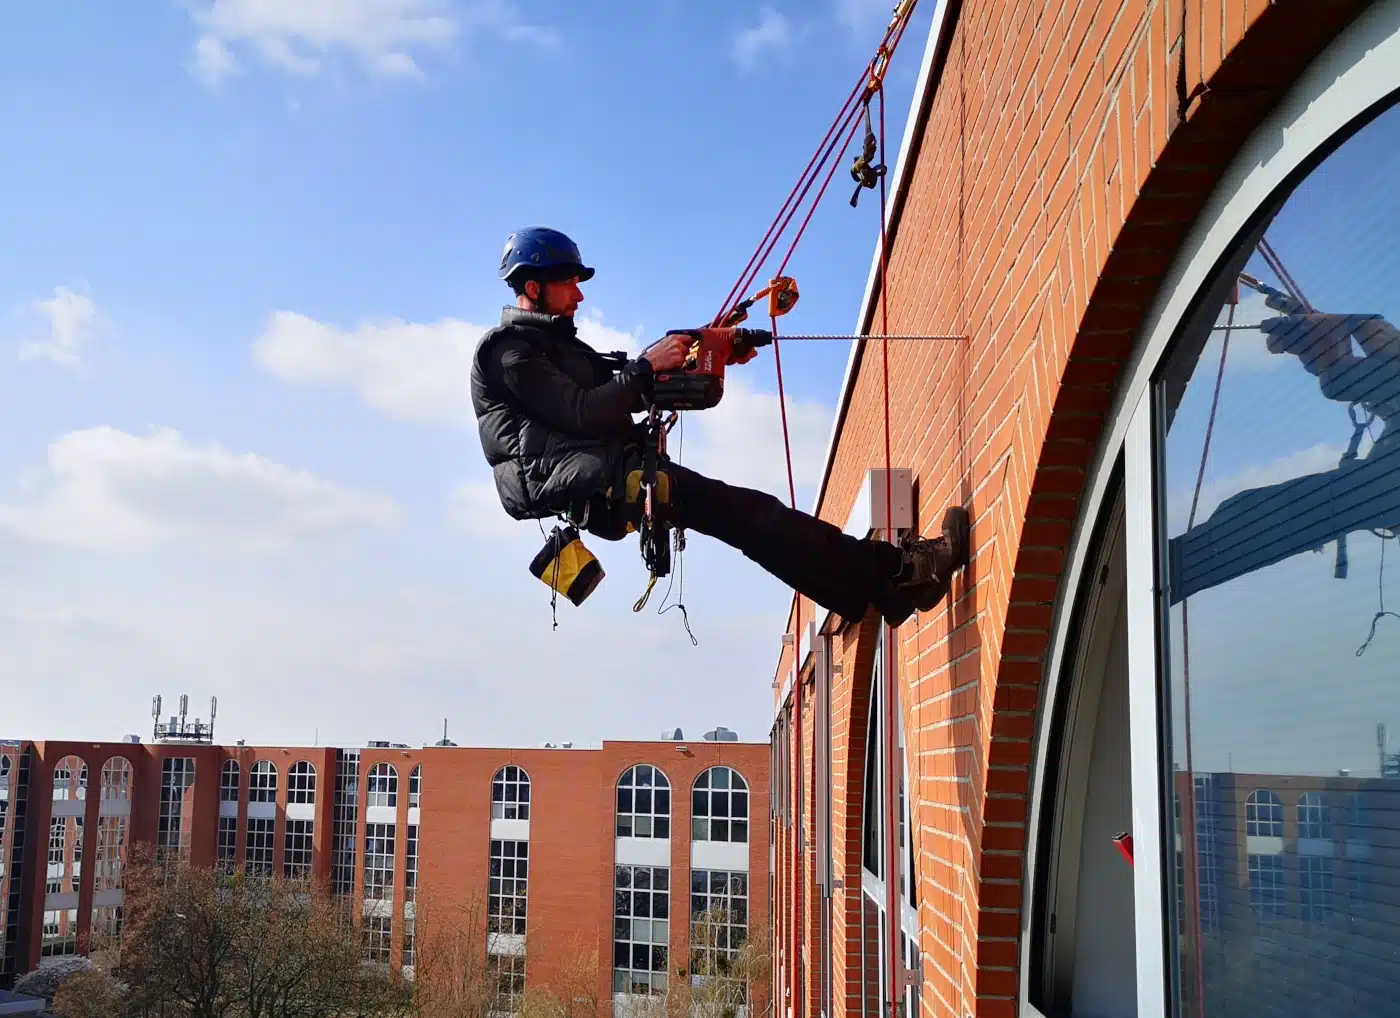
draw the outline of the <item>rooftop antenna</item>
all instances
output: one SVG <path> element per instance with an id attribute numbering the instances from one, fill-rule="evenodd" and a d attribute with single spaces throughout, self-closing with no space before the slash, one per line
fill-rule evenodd
<path id="1" fill-rule="evenodd" d="M 443 738 L 435 744 L 440 747 L 453 747 L 457 745 L 448 738 L 448 723 L 446 718 L 444 718 L 443 725 Z"/>
<path id="2" fill-rule="evenodd" d="M 214 720 L 217 714 L 217 697 L 210 697 L 210 718 L 207 724 L 197 717 L 191 723 L 188 719 L 188 694 L 180 695 L 178 716 L 172 714 L 166 722 L 161 721 L 163 701 L 162 696 L 158 694 L 152 700 L 152 715 L 154 722 L 153 737 L 155 741 L 162 742 L 174 741 L 208 743 L 213 743 Z"/>

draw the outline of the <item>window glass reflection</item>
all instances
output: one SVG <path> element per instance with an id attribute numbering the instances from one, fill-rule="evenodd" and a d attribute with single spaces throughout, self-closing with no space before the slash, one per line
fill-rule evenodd
<path id="1" fill-rule="evenodd" d="M 1183 1015 L 1360 1016 L 1393 1010 L 1400 975 L 1394 937 L 1400 926 L 1400 613 L 1400 296 L 1400 263 L 1393 254 L 1400 214 L 1392 183 L 1400 169 L 1400 110 L 1390 109 L 1334 150 L 1290 195 L 1259 238 L 1250 237 L 1219 282 L 1224 296 L 1204 335 L 1184 337 L 1159 381 L 1164 457 L 1160 465 L 1164 520 L 1173 809 L 1177 812 L 1176 859 L 1167 871 L 1175 886 L 1178 992 Z"/>

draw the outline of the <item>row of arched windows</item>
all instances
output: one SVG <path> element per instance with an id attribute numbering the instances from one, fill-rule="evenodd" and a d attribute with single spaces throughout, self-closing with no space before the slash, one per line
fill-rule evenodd
<path id="1" fill-rule="evenodd" d="M 89 781 L 89 771 L 86 763 L 79 757 L 71 755 L 60 760 L 54 770 L 52 784 L 52 797 L 54 802 L 86 800 Z M 100 798 L 104 801 L 130 799 L 133 773 L 132 765 L 123 757 L 111 757 L 104 765 L 100 773 Z"/>
<path id="2" fill-rule="evenodd" d="M 748 839 L 749 813 L 749 788 L 743 776 L 728 766 L 719 765 L 709 768 L 698 775 L 692 787 L 692 840 L 745 843 Z M 660 769 L 648 764 L 638 764 L 629 768 L 620 776 L 616 788 L 615 836 L 660 839 L 669 838 L 672 810 L 670 781 Z M 528 820 L 530 809 L 530 778 L 525 770 L 515 765 L 507 765 L 499 770 L 492 778 L 492 818 L 502 820 Z"/>
<path id="3" fill-rule="evenodd" d="M 692 840 L 744 842 L 748 841 L 749 789 L 744 777 L 728 766 L 718 765 L 699 773 L 692 787 Z M 620 776 L 616 790 L 616 833 L 618 837 L 670 838 L 671 784 L 663 771 L 647 763 L 630 767 Z M 509 764 L 498 771 L 492 778 L 492 819 L 530 819 L 530 779 L 525 769 Z M 79 757 L 69 755 L 55 766 L 52 785 L 54 802 L 86 799 L 89 768 Z M 376 763 L 367 774 L 366 806 L 396 808 L 400 778 L 392 763 Z M 131 796 L 134 769 L 124 757 L 112 757 L 102 766 L 100 792 L 102 800 L 126 800 Z M 294 763 L 287 773 L 287 803 L 315 804 L 318 774 L 313 764 L 305 760 Z M 276 802 L 280 772 L 272 761 L 256 761 L 249 770 L 248 797 L 249 802 Z M 240 764 L 228 759 L 221 768 L 220 800 L 238 802 L 240 787 Z M 408 807 L 421 806 L 421 765 L 414 767 L 409 776 Z M 1252 826 L 1255 807 L 1255 794 L 1250 797 Z"/>
<path id="4" fill-rule="evenodd" d="M 1283 838 L 1284 834 L 1285 807 L 1282 798 L 1271 789 L 1256 789 L 1246 798 L 1246 834 L 1250 836 Z M 1314 791 L 1301 794 L 1296 806 L 1300 839 L 1329 839 L 1333 837 L 1333 804 L 1319 792 Z M 1364 810 L 1360 793 L 1352 792 L 1348 795 L 1345 815 L 1347 827 L 1365 828 Z"/>

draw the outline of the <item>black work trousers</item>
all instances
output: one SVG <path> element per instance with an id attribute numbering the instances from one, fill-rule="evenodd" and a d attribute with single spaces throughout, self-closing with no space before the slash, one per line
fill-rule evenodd
<path id="1" fill-rule="evenodd" d="M 671 461 L 661 467 L 671 478 L 670 496 L 676 523 L 684 529 L 715 538 L 736 549 L 797 592 L 852 622 L 862 619 L 870 605 L 879 603 L 902 566 L 902 552 L 887 542 L 854 538 L 830 523 L 790 507 L 768 493 L 728 484 L 705 476 Z M 616 534 L 599 527 L 600 536 L 615 540 Z"/>

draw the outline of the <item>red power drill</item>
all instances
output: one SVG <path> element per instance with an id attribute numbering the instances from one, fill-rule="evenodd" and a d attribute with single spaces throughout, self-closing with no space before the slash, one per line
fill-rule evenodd
<path id="1" fill-rule="evenodd" d="M 686 335 L 693 339 L 687 359 L 681 369 L 656 373 L 653 384 L 652 403 L 659 410 L 698 410 L 711 408 L 718 404 L 723 396 L 725 366 L 744 363 L 756 356 L 757 349 L 773 342 L 772 331 L 752 328 L 720 327 L 707 328 L 671 330 L 666 335 Z"/>

